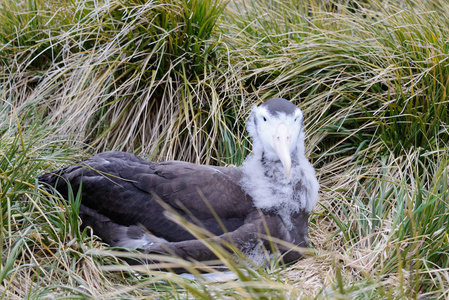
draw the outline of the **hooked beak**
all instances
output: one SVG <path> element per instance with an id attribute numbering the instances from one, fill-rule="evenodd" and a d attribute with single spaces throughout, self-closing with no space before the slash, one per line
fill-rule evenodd
<path id="1" fill-rule="evenodd" d="M 291 143 L 290 138 L 289 131 L 287 127 L 284 123 L 280 123 L 276 129 L 276 133 L 273 139 L 274 139 L 273 143 L 275 151 L 279 158 L 284 168 L 287 179 L 289 179 L 290 175 L 291 167 L 291 158 L 290 151 Z"/>

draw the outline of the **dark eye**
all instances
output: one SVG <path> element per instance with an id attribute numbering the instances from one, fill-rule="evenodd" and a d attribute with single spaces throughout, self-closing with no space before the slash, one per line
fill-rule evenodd
<path id="1" fill-rule="evenodd" d="M 266 117 L 263 116 L 263 120 L 266 122 L 267 121 Z"/>

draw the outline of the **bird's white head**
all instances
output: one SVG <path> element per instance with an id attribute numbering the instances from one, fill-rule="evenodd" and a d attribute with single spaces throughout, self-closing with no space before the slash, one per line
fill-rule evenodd
<path id="1" fill-rule="evenodd" d="M 253 153 L 272 161 L 280 161 L 284 168 L 287 177 L 289 179 L 292 161 L 292 157 L 304 155 L 303 115 L 301 110 L 289 101 L 281 98 L 275 98 L 267 101 L 258 106 L 254 106 L 249 120 L 247 125 L 247 129 L 253 141 Z"/>

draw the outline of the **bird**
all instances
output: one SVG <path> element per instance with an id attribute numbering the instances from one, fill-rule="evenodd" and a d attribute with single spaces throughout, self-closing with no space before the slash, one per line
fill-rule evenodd
<path id="1" fill-rule="evenodd" d="M 319 185 L 313 166 L 305 156 L 303 114 L 300 108 L 284 98 L 273 98 L 251 108 L 246 128 L 252 140 L 252 152 L 239 167 L 226 167 L 196 164 L 182 161 L 153 162 L 125 152 L 113 151 L 103 152 L 79 163 L 41 175 L 38 180 L 47 187 L 51 187 L 67 200 L 70 193 L 81 195 L 79 214 L 82 228 L 91 227 L 94 234 L 111 246 L 136 249 L 143 253 L 160 253 L 198 261 L 216 260 L 216 255 L 198 237 L 170 217 L 170 212 L 206 229 L 211 235 L 203 237 L 223 245 L 230 243 L 243 253 L 249 255 L 261 247 L 272 250 L 273 241 L 280 241 L 275 254 L 282 257 L 284 263 L 292 263 L 301 257 L 300 251 L 292 251 L 285 243 L 301 247 L 308 247 L 308 219 L 318 200 Z"/>

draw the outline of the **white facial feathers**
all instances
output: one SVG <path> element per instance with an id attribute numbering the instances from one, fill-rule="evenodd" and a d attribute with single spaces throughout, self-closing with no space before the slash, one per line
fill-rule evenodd
<path id="1" fill-rule="evenodd" d="M 304 144 L 303 113 L 298 107 L 286 100 L 277 98 L 269 100 L 258 106 L 252 108 L 251 115 L 247 125 L 247 130 L 252 138 L 253 146 L 253 155 L 248 156 L 243 165 L 244 178 L 242 180 L 242 186 L 252 198 L 255 206 L 263 210 L 269 210 L 276 209 L 288 227 L 291 213 L 301 210 L 311 213 L 318 199 L 318 192 L 319 186 L 313 167 L 304 155 Z"/>
<path id="2" fill-rule="evenodd" d="M 291 104 L 290 111 L 272 111 L 266 106 L 261 105 L 253 107 L 251 116 L 247 126 L 248 131 L 253 140 L 253 152 L 257 155 L 263 153 L 266 159 L 274 161 L 282 160 L 283 164 L 290 159 L 286 157 L 287 153 L 291 156 L 297 149 L 297 143 L 303 139 L 302 128 L 303 115 L 300 109 Z"/>

